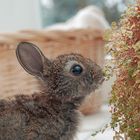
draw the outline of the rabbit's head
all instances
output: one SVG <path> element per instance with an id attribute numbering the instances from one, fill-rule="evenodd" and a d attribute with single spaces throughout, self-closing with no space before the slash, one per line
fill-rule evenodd
<path id="1" fill-rule="evenodd" d="M 22 67 L 30 74 L 34 76 L 36 76 L 42 79 L 46 85 L 50 94 L 53 94 L 53 96 L 59 97 L 63 99 L 65 97 L 70 98 L 74 98 L 83 97 L 90 93 L 92 91 L 93 91 L 102 83 L 103 79 L 103 74 L 101 68 L 96 64 L 89 59 L 85 58 L 82 56 L 78 54 L 67 54 L 58 56 L 55 60 L 50 60 L 44 56 L 42 52 L 33 44 L 25 42 L 21 42 L 18 46 L 16 51 L 17 57 Z"/>

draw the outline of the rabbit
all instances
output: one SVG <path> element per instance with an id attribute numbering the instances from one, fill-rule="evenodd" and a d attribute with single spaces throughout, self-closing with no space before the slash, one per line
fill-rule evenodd
<path id="1" fill-rule="evenodd" d="M 99 87 L 103 81 L 104 78 L 102 70 L 100 67 L 89 59 L 84 57 L 79 54 L 66 54 L 58 56 L 55 60 L 50 60 L 46 58 L 39 48 L 35 45 L 31 43 L 27 42 L 21 42 L 17 47 L 16 51 L 16 55 L 19 62 L 26 72 L 34 76 L 39 78 L 46 86 L 46 88 L 37 93 L 33 93 L 32 95 L 16 95 L 13 99 L 9 100 L 0 100 L 0 140 L 73 140 L 75 135 L 77 131 L 79 120 L 79 114 L 78 109 L 80 105 L 86 96 Z"/>

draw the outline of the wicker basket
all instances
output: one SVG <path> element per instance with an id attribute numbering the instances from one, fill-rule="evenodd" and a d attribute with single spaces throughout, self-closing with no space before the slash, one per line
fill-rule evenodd
<path id="1" fill-rule="evenodd" d="M 16 59 L 15 52 L 16 44 L 22 41 L 28 41 L 34 43 L 40 47 L 40 48 L 45 54 L 48 58 L 54 58 L 59 55 L 61 54 L 74 52 L 79 53 L 85 56 L 90 58 L 100 65 L 102 66 L 104 61 L 104 42 L 102 38 L 103 32 L 98 30 L 85 29 L 83 30 L 60 31 L 28 30 L 26 30 L 15 33 L 10 33 L 0 34 L 0 66 L 1 64 L 0 71 L 1 75 L 0 76 L 0 87 L 1 91 L 0 94 L 0 98 L 4 98 L 11 97 L 16 94 L 30 94 L 35 91 L 39 90 L 40 86 L 35 78 L 27 74 L 21 67 L 18 63 Z M 101 106 L 101 97 L 100 93 L 94 93 L 96 94 L 91 94 L 85 101 L 85 103 L 83 104 L 81 109 L 84 114 L 89 114 L 98 110 L 99 106 Z M 86 101 L 86 100 L 90 100 L 90 102 Z"/>

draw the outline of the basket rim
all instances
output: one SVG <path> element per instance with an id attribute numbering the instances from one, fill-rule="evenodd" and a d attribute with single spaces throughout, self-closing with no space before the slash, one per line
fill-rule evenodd
<path id="1" fill-rule="evenodd" d="M 82 39 L 86 40 L 90 40 L 94 38 L 98 38 L 103 39 L 103 35 L 104 31 L 97 29 L 79 29 L 65 30 L 44 30 L 42 29 L 38 30 L 34 30 L 31 29 L 27 30 L 21 30 L 17 32 L 1 33 L 0 34 L 0 47 L 5 46 L 15 45 L 16 44 L 23 41 L 38 42 L 45 42 L 51 40 L 60 40 L 76 38 L 78 40 L 82 40 Z"/>

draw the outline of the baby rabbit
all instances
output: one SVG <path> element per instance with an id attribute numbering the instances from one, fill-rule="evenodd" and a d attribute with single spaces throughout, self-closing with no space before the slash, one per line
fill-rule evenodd
<path id="1" fill-rule="evenodd" d="M 0 140 L 73 140 L 77 130 L 79 113 L 78 112 L 78 108 L 81 103 L 87 94 L 88 95 L 91 91 L 93 91 L 102 83 L 103 79 L 103 74 L 101 68 L 90 60 L 85 58 L 78 54 L 70 54 L 58 56 L 55 60 L 51 60 L 47 59 L 39 49 L 34 44 L 23 42 L 18 45 L 16 52 L 17 57 L 19 62 L 24 69 L 30 74 L 34 76 L 39 77 L 43 81 L 46 86 L 45 90 L 35 93 L 31 95 L 17 95 L 14 99 L 8 100 L 0 100 Z"/>

